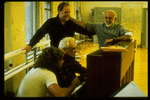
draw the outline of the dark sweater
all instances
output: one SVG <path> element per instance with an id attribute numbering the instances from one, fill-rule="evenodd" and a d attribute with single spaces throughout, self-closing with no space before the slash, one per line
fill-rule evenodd
<path id="1" fill-rule="evenodd" d="M 82 33 L 80 34 L 88 35 L 90 38 L 91 34 L 91 33 L 80 26 L 79 26 L 72 21 L 70 20 L 66 21 L 64 25 L 59 21 L 59 18 L 57 14 L 57 17 L 48 19 L 37 31 L 30 41 L 29 46 L 33 47 L 36 43 L 38 43 L 40 39 L 42 39 L 45 35 L 46 34 L 48 33 L 50 37 L 52 47 L 53 46 L 58 47 L 60 40 L 63 39 L 63 38 L 68 36 L 73 37 L 74 33 L 75 32 Z"/>
<path id="2" fill-rule="evenodd" d="M 86 68 L 82 67 L 80 63 L 79 65 L 79 62 L 76 61 L 75 58 L 68 56 L 70 55 L 65 55 L 64 60 L 64 62 L 61 69 L 57 75 L 56 74 L 57 80 L 58 82 L 61 87 L 67 87 L 71 85 L 71 83 L 76 76 L 75 73 L 79 73 L 81 75 L 77 78 L 82 82 L 86 80 L 87 73 L 86 70 L 87 72 Z"/>

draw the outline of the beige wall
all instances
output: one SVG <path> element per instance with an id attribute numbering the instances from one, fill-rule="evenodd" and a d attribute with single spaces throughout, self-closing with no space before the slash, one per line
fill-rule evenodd
<path id="1" fill-rule="evenodd" d="M 121 7 L 121 4 L 124 3 L 130 3 L 132 2 L 127 2 L 123 1 L 125 2 L 110 1 L 104 1 L 106 2 L 102 1 L 81 1 L 81 11 L 83 19 L 84 22 L 91 21 L 89 22 L 93 21 L 92 18 L 92 10 L 90 9 L 93 9 L 95 7 Z M 133 2 L 136 3 L 143 3 L 143 8 L 148 8 L 148 2 Z M 78 2 L 80 2 L 79 0 Z"/>

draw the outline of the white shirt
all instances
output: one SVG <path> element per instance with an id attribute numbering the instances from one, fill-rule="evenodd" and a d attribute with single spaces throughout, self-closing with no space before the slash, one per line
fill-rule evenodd
<path id="1" fill-rule="evenodd" d="M 48 86 L 54 83 L 57 83 L 58 85 L 56 77 L 54 73 L 46 69 L 36 68 L 34 69 L 33 67 L 26 75 L 22 81 L 19 88 L 17 96 L 20 97 L 44 97 L 48 91 Z"/>

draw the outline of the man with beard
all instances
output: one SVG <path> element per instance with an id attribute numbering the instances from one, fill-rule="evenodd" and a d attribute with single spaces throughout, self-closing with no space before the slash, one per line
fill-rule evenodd
<path id="1" fill-rule="evenodd" d="M 94 34 L 96 34 L 98 38 L 99 48 L 100 48 L 108 44 L 109 43 L 113 43 L 123 40 L 132 40 L 132 32 L 131 32 L 121 25 L 117 23 L 115 23 L 115 22 L 117 18 L 117 14 L 112 10 L 108 10 L 105 15 L 105 18 L 104 23 L 84 23 L 75 19 L 71 18 L 69 18 L 77 24 L 81 26 Z"/>
<path id="2" fill-rule="evenodd" d="M 61 39 L 65 38 L 63 37 L 71 36 L 71 38 L 74 34 L 74 32 L 76 32 L 86 35 L 90 36 L 92 34 L 80 26 L 76 24 L 72 21 L 70 19 L 70 7 L 68 3 L 63 2 L 58 5 L 58 13 L 57 17 L 51 18 L 46 21 L 37 31 L 30 41 L 29 45 L 22 49 L 22 50 L 26 50 L 26 53 L 30 52 L 30 51 L 35 44 L 39 42 L 39 40 L 43 38 L 45 35 L 46 34 L 48 33 L 50 37 L 52 47 L 53 46 L 58 47 L 58 45 Z"/>

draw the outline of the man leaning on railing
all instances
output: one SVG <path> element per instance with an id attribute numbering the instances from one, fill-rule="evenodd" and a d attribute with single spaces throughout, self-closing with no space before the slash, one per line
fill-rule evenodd
<path id="1" fill-rule="evenodd" d="M 57 17 L 48 19 L 37 31 L 30 41 L 29 45 L 22 49 L 22 50 L 26 50 L 26 54 L 30 51 L 35 44 L 39 42 L 38 41 L 44 37 L 46 33 L 48 33 L 50 37 L 51 41 L 51 45 L 57 47 L 58 47 L 58 45 L 61 39 L 68 36 L 73 36 L 74 34 L 74 32 L 76 32 L 86 35 L 91 36 L 91 33 L 85 29 L 78 25 L 72 21 L 70 19 L 70 8 L 68 3 L 60 3 L 58 6 L 58 13 Z"/>

